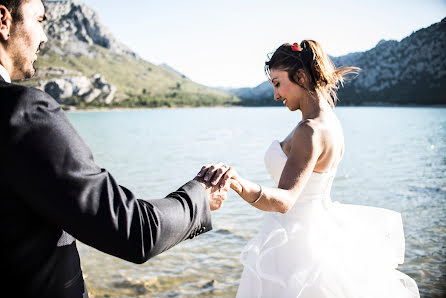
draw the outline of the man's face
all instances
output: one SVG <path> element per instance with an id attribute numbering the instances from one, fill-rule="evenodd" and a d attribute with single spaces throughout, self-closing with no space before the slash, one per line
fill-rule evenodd
<path id="1" fill-rule="evenodd" d="M 31 78 L 35 73 L 34 63 L 37 59 L 37 54 L 40 50 L 40 46 L 48 40 L 43 30 L 42 23 L 45 19 L 45 14 L 44 7 L 41 0 L 27 0 L 29 1 L 24 1 L 19 10 L 22 16 L 21 20 L 13 20 L 11 28 L 10 38 L 7 46 L 7 50 L 12 60 L 12 66 L 11 79 L 18 79 Z"/>

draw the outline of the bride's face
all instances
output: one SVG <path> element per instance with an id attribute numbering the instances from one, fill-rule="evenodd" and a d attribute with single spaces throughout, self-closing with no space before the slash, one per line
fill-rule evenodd
<path id="1" fill-rule="evenodd" d="M 303 88 L 297 84 L 289 80 L 287 71 L 279 70 L 275 69 L 271 69 L 270 75 L 272 84 L 274 88 L 274 100 L 281 100 L 285 106 L 287 106 L 290 111 L 294 111 L 300 108 L 300 99 L 303 95 Z"/>

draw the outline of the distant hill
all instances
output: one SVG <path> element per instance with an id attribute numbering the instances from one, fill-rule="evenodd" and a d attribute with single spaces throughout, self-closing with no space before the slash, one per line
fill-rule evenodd
<path id="1" fill-rule="evenodd" d="M 242 104 L 255 106 L 259 105 L 270 106 L 278 106 L 283 105 L 281 101 L 274 101 L 273 99 L 274 95 L 274 91 L 272 85 L 269 81 L 266 81 L 253 88 L 244 88 L 230 89 L 229 92 L 237 96 L 242 99 Z"/>
<path id="2" fill-rule="evenodd" d="M 344 88 L 339 89 L 340 105 L 446 105 L 446 17 L 440 22 L 413 33 L 399 42 L 394 40 L 382 40 L 373 49 L 363 52 L 352 53 L 344 56 L 332 57 L 333 61 L 337 67 L 346 66 L 359 66 L 362 70 L 359 75 L 346 83 Z M 270 83 L 267 81 L 254 88 L 248 88 L 232 89 L 231 92 L 242 99 L 243 104 L 256 105 L 273 105 L 273 89 Z"/>
<path id="3" fill-rule="evenodd" d="M 186 76 L 169 65 L 165 63 L 163 63 L 159 65 L 161 67 L 165 69 L 174 73 L 175 73 L 183 78 L 186 78 Z"/>
<path id="4" fill-rule="evenodd" d="M 58 1 L 43 0 L 46 9 L 47 21 L 44 26 L 48 36 L 49 41 L 43 48 L 36 64 L 38 71 L 35 78 L 20 83 L 27 85 L 33 85 L 49 93 L 65 107 L 107 107 L 112 106 L 123 107 L 198 106 L 222 105 L 236 103 L 240 100 L 234 95 L 202 86 L 191 81 L 187 77 L 164 65 L 158 66 L 144 60 L 126 46 L 116 40 L 110 32 L 100 23 L 98 14 L 82 3 L 76 0 Z"/>

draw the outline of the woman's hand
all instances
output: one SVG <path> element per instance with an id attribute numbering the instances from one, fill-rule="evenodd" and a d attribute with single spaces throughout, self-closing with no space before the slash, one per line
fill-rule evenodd
<path id="1" fill-rule="evenodd" d="M 234 168 L 220 162 L 216 164 L 210 164 L 203 166 L 199 173 L 198 172 L 197 177 L 203 177 L 203 181 L 209 182 L 213 185 L 220 183 L 219 187 L 229 191 L 229 186 L 239 194 L 242 192 L 242 187 L 239 178 L 240 178 L 238 174 Z"/>

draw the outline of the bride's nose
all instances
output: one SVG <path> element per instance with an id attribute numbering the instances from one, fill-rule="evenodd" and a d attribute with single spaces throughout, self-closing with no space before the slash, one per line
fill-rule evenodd
<path id="1" fill-rule="evenodd" d="M 274 90 L 274 100 L 276 101 L 280 100 L 281 97 L 278 91 L 276 90 Z"/>

